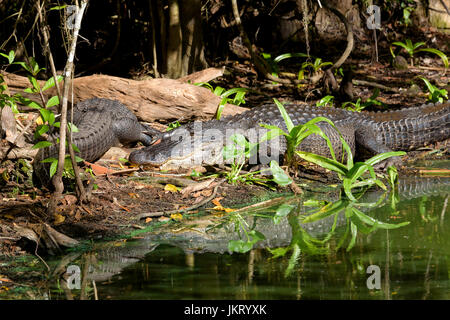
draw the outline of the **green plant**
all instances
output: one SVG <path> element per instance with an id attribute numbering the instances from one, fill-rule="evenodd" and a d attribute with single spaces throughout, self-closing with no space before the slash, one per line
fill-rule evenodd
<path id="1" fill-rule="evenodd" d="M 342 108 L 344 108 L 351 111 L 358 112 L 359 112 L 372 105 L 383 105 L 383 103 L 375 99 L 378 97 L 379 93 L 379 89 L 377 87 L 371 97 L 369 97 L 366 101 L 362 103 L 360 98 L 359 97 L 355 103 L 350 101 L 342 103 Z M 351 108 L 346 106 L 351 105 Z"/>
<path id="2" fill-rule="evenodd" d="M 430 83 L 426 78 L 420 77 L 418 77 L 422 80 L 423 80 L 426 85 L 428 89 L 429 94 L 428 95 L 428 100 L 435 103 L 438 102 L 443 103 L 444 99 L 448 99 L 448 91 L 444 89 L 439 89 L 435 86 Z"/>
<path id="3" fill-rule="evenodd" d="M 246 183 L 256 183 L 263 184 L 268 180 L 266 179 L 257 177 L 261 172 L 263 170 L 253 171 L 244 174 L 240 174 L 243 167 L 246 162 L 250 157 L 254 156 L 257 149 L 257 143 L 252 143 L 247 140 L 243 135 L 239 134 L 235 134 L 230 137 L 232 143 L 228 143 L 223 149 L 223 156 L 224 160 L 233 160 L 231 164 L 231 171 L 226 173 L 226 177 L 228 182 L 233 184 L 239 181 Z"/>
<path id="4" fill-rule="evenodd" d="M 353 156 L 350 147 L 340 134 L 340 138 L 343 149 L 346 154 L 347 161 L 346 165 L 336 160 L 335 154 L 330 140 L 315 123 L 322 121 L 326 122 L 332 126 L 338 131 L 331 120 L 323 117 L 314 118 L 303 125 L 294 126 L 283 105 L 275 99 L 274 100 L 285 122 L 288 132 L 285 132 L 277 126 L 262 124 L 261 125 L 269 130 L 262 139 L 262 141 L 272 139 L 277 136 L 284 135 L 286 139 L 287 147 L 285 158 L 288 166 L 292 165 L 294 154 L 307 161 L 315 164 L 332 171 L 336 172 L 343 182 L 343 188 L 346 195 L 350 200 L 356 200 L 351 189 L 377 185 L 386 191 L 386 186 L 377 177 L 373 166 L 391 157 L 400 156 L 405 154 L 405 152 L 388 152 L 379 154 L 363 162 L 353 162 Z M 319 155 L 303 151 L 297 150 L 297 148 L 304 139 L 311 134 L 317 134 L 325 140 L 332 156 L 332 159 Z M 363 177 L 366 173 L 370 174 L 368 178 Z"/>
<path id="5" fill-rule="evenodd" d="M 218 86 L 214 89 L 209 83 L 205 82 L 194 83 L 194 85 L 205 87 L 209 89 L 216 95 L 222 98 L 219 104 L 218 108 L 216 112 L 216 118 L 218 121 L 221 117 L 222 112 L 225 106 L 225 104 L 229 103 L 237 105 L 245 104 L 245 100 L 244 96 L 249 90 L 245 88 L 234 88 L 226 90 L 222 87 Z M 235 98 L 230 98 L 233 94 Z"/>
<path id="6" fill-rule="evenodd" d="M 403 12 L 403 17 L 402 21 L 405 26 L 408 26 L 411 22 L 410 16 L 411 14 L 414 10 L 414 8 L 406 6 L 402 1 L 402 8 L 403 6 L 402 14 Z"/>
<path id="7" fill-rule="evenodd" d="M 395 55 L 393 50 L 393 46 L 399 46 L 405 49 L 405 50 L 408 54 L 410 58 L 411 67 L 413 64 L 413 57 L 416 53 L 421 52 L 427 52 L 435 54 L 439 56 L 442 60 L 444 64 L 445 68 L 448 68 L 449 64 L 447 55 L 442 52 L 442 51 L 432 48 L 423 48 L 419 49 L 419 47 L 425 45 L 425 42 L 418 42 L 413 44 L 411 40 L 410 39 L 406 39 L 405 43 L 401 42 L 393 42 L 391 46 L 390 47 L 390 51 L 393 58 L 395 58 Z"/>
<path id="8" fill-rule="evenodd" d="M 273 59 L 272 60 L 271 54 L 267 53 L 262 53 L 263 58 L 270 67 L 271 69 L 271 74 L 274 76 L 278 77 L 279 73 L 280 73 L 279 64 L 282 61 L 286 59 L 292 58 L 296 58 L 301 57 L 301 58 L 308 57 L 308 55 L 303 53 L 287 53 L 279 55 Z"/>
<path id="9" fill-rule="evenodd" d="M 26 98 L 19 94 L 13 96 L 9 96 L 4 93 L 6 90 L 6 85 L 0 85 L 0 103 L 2 106 L 7 105 L 11 106 L 17 113 L 17 103 L 21 103 L 39 111 L 40 116 L 37 120 L 37 124 L 34 134 L 35 140 L 49 132 L 53 128 L 60 128 L 60 122 L 56 121 L 56 114 L 50 109 L 59 104 L 59 100 L 58 96 L 53 96 L 46 101 L 44 99 L 43 92 L 55 86 L 55 79 L 52 77 L 46 81 L 42 87 L 35 76 L 46 68 L 41 68 L 33 57 L 28 58 L 28 63 L 22 61 L 14 62 L 14 51 L 10 51 L 8 55 L 2 53 L 0 55 L 8 59 L 8 64 L 15 64 L 20 66 L 29 73 L 28 78 L 31 86 L 23 91 L 27 93 L 37 94 L 41 97 L 42 105 L 39 103 Z M 44 163 L 50 163 L 50 178 L 55 174 L 58 160 L 55 158 L 48 158 L 41 161 Z M 32 148 L 37 149 L 53 146 L 52 142 L 44 140 L 36 143 Z M 78 128 L 72 123 L 68 122 L 68 130 L 74 132 L 78 132 Z M 66 177 L 71 175 L 68 170 L 67 157 L 65 158 L 65 171 L 64 173 Z M 58 76 L 56 81 L 61 81 L 64 77 Z M 75 152 L 79 152 L 78 148 L 72 144 Z M 82 161 L 80 157 L 76 157 L 77 162 Z M 57 138 L 55 143 L 59 143 L 59 138 Z M 0 76 L 1 83 L 4 78 Z"/>
<path id="10" fill-rule="evenodd" d="M 316 106 L 320 106 L 327 107 L 327 106 L 331 107 L 333 106 L 334 96 L 328 95 L 322 98 L 317 102 L 316 101 Z"/>
<path id="11" fill-rule="evenodd" d="M 287 131 L 286 132 L 277 126 L 264 124 L 259 124 L 263 127 L 270 130 L 261 138 L 260 142 L 261 142 L 275 138 L 281 135 L 285 136 L 287 144 L 287 149 L 285 155 L 285 161 L 288 166 L 292 165 L 297 146 L 307 137 L 312 134 L 316 134 L 325 139 L 327 144 L 330 149 L 333 158 L 335 158 L 334 152 L 330 140 L 323 132 L 320 127 L 315 124 L 322 121 L 328 123 L 334 127 L 334 124 L 329 119 L 322 117 L 317 117 L 309 121 L 304 124 L 295 126 L 290 118 L 283 105 L 275 98 L 274 101 L 278 108 L 286 125 Z M 341 140 L 348 146 L 342 137 Z"/>
<path id="12" fill-rule="evenodd" d="M 317 74 L 317 72 L 325 66 L 329 65 L 333 65 L 332 64 L 331 62 L 322 62 L 322 59 L 320 58 L 315 58 L 314 62 L 309 62 L 309 61 L 302 63 L 301 68 L 301 69 L 298 74 L 298 79 L 304 79 L 304 73 L 306 69 L 310 68 L 314 71 L 312 73 L 313 75 Z"/>
<path id="13" fill-rule="evenodd" d="M 178 122 L 180 121 L 174 121 L 176 122 L 169 123 L 168 127 L 166 131 L 170 131 L 181 126 L 182 125 Z"/>

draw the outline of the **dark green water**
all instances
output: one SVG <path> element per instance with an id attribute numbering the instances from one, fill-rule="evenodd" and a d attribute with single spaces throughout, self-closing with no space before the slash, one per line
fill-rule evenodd
<path id="1" fill-rule="evenodd" d="M 150 236 L 142 240 L 132 241 L 103 255 L 99 251 L 96 257 L 98 275 L 93 274 L 99 299 L 450 299 L 450 209 L 448 187 L 432 187 L 434 192 L 415 191 L 413 186 L 408 195 L 394 205 L 389 200 L 383 206 L 364 212 L 368 215 L 386 223 L 397 223 L 409 221 L 409 225 L 390 230 L 380 229 L 364 234 L 358 230 L 354 245 L 349 251 L 345 250 L 351 241 L 351 234 L 344 240 L 341 250 L 337 247 L 347 228 L 344 212 L 340 213 L 335 234 L 328 239 L 325 246 L 320 246 L 303 233 L 295 230 L 299 216 L 290 214 L 275 227 L 271 218 L 256 218 L 264 223 L 257 224 L 253 216 L 249 225 L 259 227 L 266 240 L 257 242 L 249 252 L 229 254 L 227 247 L 228 241 L 225 235 L 233 232 L 233 227 L 217 237 L 201 235 L 192 239 L 182 234 Z M 329 221 L 307 233 L 316 239 L 323 239 L 331 226 Z M 267 248 L 286 247 L 290 245 L 291 249 L 277 259 Z M 326 252 L 319 253 L 307 248 L 311 241 Z M 292 234 L 296 235 L 299 246 L 297 252 L 292 246 Z M 368 284 L 376 285 L 375 279 L 379 279 L 380 288 L 368 288 L 367 279 L 373 275 Z M 367 273 L 367 268 L 372 265 L 379 268 L 379 273 Z M 266 214 L 273 216 L 275 210 L 268 209 Z"/>

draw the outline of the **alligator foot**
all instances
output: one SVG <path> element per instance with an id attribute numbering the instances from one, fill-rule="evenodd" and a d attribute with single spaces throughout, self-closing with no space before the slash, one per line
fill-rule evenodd
<path id="1" fill-rule="evenodd" d="M 401 157 L 397 156 L 395 156 L 387 159 L 375 165 L 374 164 L 374 169 L 384 171 L 386 171 L 388 167 L 393 166 L 397 167 L 401 167 L 402 165 L 402 161 Z"/>

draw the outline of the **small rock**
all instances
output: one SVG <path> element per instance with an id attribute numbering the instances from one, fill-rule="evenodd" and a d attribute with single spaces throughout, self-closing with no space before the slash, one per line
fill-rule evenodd
<path id="1" fill-rule="evenodd" d="M 402 56 L 401 55 L 397 55 L 393 60 L 392 64 L 395 69 L 400 70 L 404 70 L 408 69 L 408 63 L 406 59 Z"/>
<path id="2" fill-rule="evenodd" d="M 418 95 L 421 91 L 420 87 L 418 85 L 414 84 L 413 84 L 407 89 L 406 94 L 407 95 L 413 97 Z"/>

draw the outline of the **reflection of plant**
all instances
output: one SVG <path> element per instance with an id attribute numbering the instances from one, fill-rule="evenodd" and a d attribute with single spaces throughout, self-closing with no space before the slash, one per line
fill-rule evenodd
<path id="1" fill-rule="evenodd" d="M 368 234 L 379 229 L 396 229 L 409 224 L 409 222 L 404 222 L 396 224 L 385 223 L 374 218 L 362 212 L 358 207 L 375 207 L 380 205 L 384 198 L 384 195 L 375 203 L 358 203 L 347 199 L 343 199 L 320 206 L 305 213 L 306 217 L 298 215 L 295 211 L 295 207 L 290 207 L 283 205 L 277 210 L 277 215 L 280 210 L 283 212 L 283 216 L 287 216 L 290 225 L 292 229 L 292 237 L 290 245 L 286 247 L 273 249 L 269 249 L 274 259 L 286 255 L 290 250 L 292 252 L 285 275 L 288 276 L 295 266 L 301 252 L 314 255 L 329 253 L 329 242 L 335 234 L 340 215 L 344 212 L 344 218 L 346 222 L 346 228 L 344 233 L 337 242 L 337 249 L 342 248 L 347 241 L 346 251 L 350 251 L 354 247 L 358 231 L 364 234 Z M 321 237 L 323 239 L 318 239 L 310 235 L 301 225 L 324 220 L 323 219 L 333 219 L 330 230 Z"/>
<path id="2" fill-rule="evenodd" d="M 265 236 L 257 230 L 249 230 L 249 226 L 241 214 L 237 213 L 231 216 L 232 222 L 234 223 L 235 231 L 239 236 L 241 238 L 238 240 L 230 240 L 228 244 L 228 248 L 231 252 L 235 252 L 244 253 L 250 251 L 253 247 L 254 244 L 261 240 L 265 240 Z M 244 234 L 246 238 L 242 239 L 241 230 Z"/>

